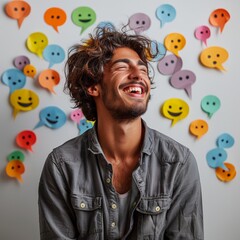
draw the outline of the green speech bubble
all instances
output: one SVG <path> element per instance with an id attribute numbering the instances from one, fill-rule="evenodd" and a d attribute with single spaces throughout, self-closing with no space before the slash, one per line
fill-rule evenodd
<path id="1" fill-rule="evenodd" d="M 213 95 L 208 95 L 203 98 L 201 102 L 201 106 L 202 110 L 208 114 L 209 118 L 211 118 L 214 113 L 220 108 L 221 103 L 219 98 Z"/>
<path id="2" fill-rule="evenodd" d="M 24 161 L 25 157 L 23 153 L 24 152 L 22 152 L 18 150 L 12 152 L 7 156 L 7 160 L 10 161 L 14 160 L 18 160 L 22 162 Z"/>
<path id="3" fill-rule="evenodd" d="M 72 20 L 74 24 L 81 27 L 81 34 L 90 26 L 96 21 L 96 14 L 94 10 L 89 7 L 79 7 L 75 9 L 74 9 L 71 16 Z"/>

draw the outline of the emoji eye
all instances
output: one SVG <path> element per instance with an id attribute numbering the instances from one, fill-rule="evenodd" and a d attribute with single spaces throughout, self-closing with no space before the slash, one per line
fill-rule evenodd
<path id="1" fill-rule="evenodd" d="M 28 138 L 31 138 L 33 136 L 29 135 L 28 134 Z"/>
<path id="2" fill-rule="evenodd" d="M 139 21 L 136 21 L 136 24 L 139 24 Z"/>
<path id="3" fill-rule="evenodd" d="M 91 17 L 91 14 L 88 14 L 88 17 Z"/>
<path id="4" fill-rule="evenodd" d="M 54 55 L 56 53 L 52 52 L 51 55 Z"/>
<path id="5" fill-rule="evenodd" d="M 26 11 L 25 10 L 24 6 L 23 8 L 21 8 L 22 11 Z"/>
<path id="6" fill-rule="evenodd" d="M 227 176 L 230 177 L 231 175 L 232 174 L 228 173 Z"/>
<path id="7" fill-rule="evenodd" d="M 11 169 L 14 170 L 14 166 L 12 166 Z"/>
<path id="8" fill-rule="evenodd" d="M 42 43 L 44 43 L 44 40 L 41 40 Z"/>
<path id="9" fill-rule="evenodd" d="M 34 44 L 37 44 L 36 40 L 35 42 L 34 40 Z"/>
<path id="10" fill-rule="evenodd" d="M 145 23 L 145 21 L 142 21 L 143 26 Z"/>
<path id="11" fill-rule="evenodd" d="M 174 60 L 171 60 L 171 63 L 174 64 Z"/>
<path id="12" fill-rule="evenodd" d="M 175 40 L 171 40 L 172 44 L 174 41 Z"/>
<path id="13" fill-rule="evenodd" d="M 218 54 L 215 56 L 220 57 L 220 54 Z"/>
<path id="14" fill-rule="evenodd" d="M 165 66 L 168 66 L 168 63 L 165 63 Z"/>
<path id="15" fill-rule="evenodd" d="M 215 107 L 216 103 L 215 102 L 212 103 Z"/>
<path id="16" fill-rule="evenodd" d="M 224 17 L 224 13 L 222 13 L 221 16 Z"/>
<path id="17" fill-rule="evenodd" d="M 206 30 L 206 33 L 208 33 L 208 30 Z"/>
<path id="18" fill-rule="evenodd" d="M 57 55 L 59 56 L 60 54 L 58 51 Z"/>
<path id="19" fill-rule="evenodd" d="M 198 129 L 198 126 L 195 126 L 196 129 Z"/>
<path id="20" fill-rule="evenodd" d="M 21 79 L 19 79 L 18 82 L 21 83 Z"/>
<path id="21" fill-rule="evenodd" d="M 170 105 L 169 108 L 170 109 L 173 107 Z"/>
<path id="22" fill-rule="evenodd" d="M 182 107 L 179 107 L 179 110 L 182 110 Z"/>
<path id="23" fill-rule="evenodd" d="M 180 82 L 182 79 L 182 77 L 179 77 Z"/>
<path id="24" fill-rule="evenodd" d="M 83 15 L 79 14 L 78 16 L 81 17 Z"/>
<path id="25" fill-rule="evenodd" d="M 18 11 L 18 9 L 16 8 L 14 8 L 14 11 Z"/>
<path id="26" fill-rule="evenodd" d="M 209 55 L 206 57 L 211 58 L 211 55 Z"/>
<path id="27" fill-rule="evenodd" d="M 18 100 L 21 100 L 21 97 L 18 97 Z"/>
<path id="28" fill-rule="evenodd" d="M 60 117 L 56 116 L 56 120 L 57 119 Z"/>
<path id="29" fill-rule="evenodd" d="M 21 166 L 19 165 L 16 167 L 21 168 Z"/>
<path id="30" fill-rule="evenodd" d="M 203 124 L 202 126 L 201 124 L 201 128 L 204 128 Z"/>
<path id="31" fill-rule="evenodd" d="M 11 77 L 8 77 L 8 80 L 11 80 Z"/>
<path id="32" fill-rule="evenodd" d="M 179 44 L 181 41 L 181 39 L 178 39 Z"/>
<path id="33" fill-rule="evenodd" d="M 50 78 L 46 77 L 45 79 L 48 80 Z"/>
<path id="34" fill-rule="evenodd" d="M 52 14 L 51 18 L 53 19 L 54 17 Z"/>
<path id="35" fill-rule="evenodd" d="M 164 11 L 160 12 L 163 14 L 164 14 Z"/>
<path id="36" fill-rule="evenodd" d="M 22 139 L 25 139 L 25 136 L 22 136 Z"/>
<path id="37" fill-rule="evenodd" d="M 29 97 L 29 101 L 33 100 L 31 99 L 33 98 Z"/>
<path id="38" fill-rule="evenodd" d="M 168 13 L 167 16 L 170 16 L 170 13 Z"/>
<path id="39" fill-rule="evenodd" d="M 50 114 L 47 114 L 48 117 L 50 117 Z"/>
<path id="40" fill-rule="evenodd" d="M 53 75 L 52 79 L 54 80 L 55 78 Z"/>
<path id="41" fill-rule="evenodd" d="M 218 156 L 221 157 L 222 157 L 222 154 L 220 152 Z"/>
<path id="42" fill-rule="evenodd" d="M 200 34 L 203 34 L 203 31 L 201 31 Z"/>
<path id="43" fill-rule="evenodd" d="M 58 16 L 55 18 L 60 19 L 60 16 Z"/>
<path id="44" fill-rule="evenodd" d="M 216 15 L 215 13 L 214 18 L 217 18 L 217 14 Z"/>
<path id="45" fill-rule="evenodd" d="M 187 74 L 186 79 L 189 79 L 189 76 Z"/>

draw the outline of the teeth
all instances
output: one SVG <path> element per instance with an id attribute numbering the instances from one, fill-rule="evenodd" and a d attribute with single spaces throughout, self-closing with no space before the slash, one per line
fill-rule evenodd
<path id="1" fill-rule="evenodd" d="M 125 90 L 125 92 L 130 93 L 135 93 L 142 94 L 142 89 L 139 87 L 129 87 L 129 88 Z"/>

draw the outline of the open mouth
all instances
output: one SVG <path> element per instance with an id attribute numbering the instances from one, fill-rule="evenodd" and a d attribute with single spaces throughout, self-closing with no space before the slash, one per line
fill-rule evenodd
<path id="1" fill-rule="evenodd" d="M 28 107 L 32 105 L 32 103 L 25 103 L 17 102 L 19 106 L 20 105 L 22 107 Z"/>
<path id="2" fill-rule="evenodd" d="M 59 121 L 54 121 L 47 118 L 45 119 L 51 124 L 55 124 Z"/>
<path id="3" fill-rule="evenodd" d="M 173 112 L 168 111 L 169 115 L 173 116 L 174 117 L 180 116 L 182 113 L 182 112 L 175 113 Z"/>
<path id="4" fill-rule="evenodd" d="M 122 90 L 126 93 L 135 94 L 139 94 L 140 95 L 144 93 L 144 89 L 140 87 L 127 87 Z"/>

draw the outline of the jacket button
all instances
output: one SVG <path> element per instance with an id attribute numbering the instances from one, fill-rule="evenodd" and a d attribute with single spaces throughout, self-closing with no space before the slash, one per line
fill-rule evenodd
<path id="1" fill-rule="evenodd" d="M 85 208 L 86 207 L 85 203 L 81 203 L 80 206 L 81 208 Z"/>
<path id="2" fill-rule="evenodd" d="M 111 180 L 110 178 L 107 178 L 106 181 L 108 184 L 112 181 Z"/>
<path id="3" fill-rule="evenodd" d="M 112 227 L 115 227 L 116 225 L 115 221 L 114 223 L 113 221 L 111 224 Z"/>
<path id="4" fill-rule="evenodd" d="M 160 207 L 158 206 L 155 208 L 156 212 L 159 212 L 160 211 Z"/>
<path id="5" fill-rule="evenodd" d="M 111 209 L 116 209 L 117 207 L 117 205 L 113 203 L 111 207 L 113 208 Z"/>

